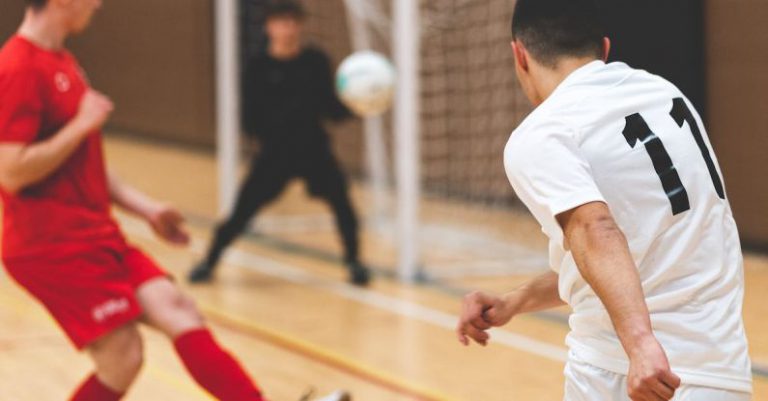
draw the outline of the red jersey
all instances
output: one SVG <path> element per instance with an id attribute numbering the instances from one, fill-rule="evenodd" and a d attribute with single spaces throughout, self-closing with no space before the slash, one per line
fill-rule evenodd
<path id="1" fill-rule="evenodd" d="M 110 200 L 100 132 L 93 132 L 84 140 L 73 154 L 51 175 L 13 195 L 0 188 L 3 205 L 2 259 L 7 262 L 54 254 L 81 252 L 94 247 L 124 246 L 123 238 L 110 213 Z M 17 35 L 9 40 L 0 51 L 0 142 L 30 144 L 48 139 L 57 132 L 77 114 L 80 101 L 88 86 L 81 69 L 74 57 L 67 51 L 48 51 Z"/>

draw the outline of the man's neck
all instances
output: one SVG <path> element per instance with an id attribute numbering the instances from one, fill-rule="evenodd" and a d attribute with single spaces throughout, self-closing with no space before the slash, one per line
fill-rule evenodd
<path id="1" fill-rule="evenodd" d="M 555 68 L 538 68 L 539 77 L 537 91 L 541 97 L 541 101 L 546 100 L 565 79 L 575 71 L 597 59 L 590 57 L 584 58 L 565 58 L 559 61 Z"/>
<path id="2" fill-rule="evenodd" d="M 289 60 L 294 58 L 300 54 L 301 50 L 301 45 L 298 41 L 297 43 L 287 44 L 278 44 L 274 43 L 270 44 L 269 48 L 269 52 L 271 56 L 279 60 Z"/>
<path id="3" fill-rule="evenodd" d="M 50 50 L 61 50 L 68 35 L 67 31 L 63 22 L 48 10 L 35 10 L 28 8 L 26 12 L 25 17 L 18 31 L 19 35 L 29 40 L 42 48 Z"/>

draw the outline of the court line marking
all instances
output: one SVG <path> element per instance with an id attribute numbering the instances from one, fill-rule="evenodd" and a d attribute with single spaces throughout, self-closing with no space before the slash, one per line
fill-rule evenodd
<path id="1" fill-rule="evenodd" d="M 457 322 L 457 316 L 409 301 L 375 292 L 371 290 L 354 287 L 345 283 L 321 279 L 301 268 L 234 248 L 229 248 L 223 256 L 223 262 L 293 283 L 322 289 L 337 296 L 398 315 L 445 329 L 453 332 Z M 563 347 L 554 345 L 504 330 L 492 329 L 490 332 L 493 342 L 521 351 L 564 363 L 567 359 L 567 350 Z M 129 217 L 121 220 L 124 230 L 145 240 L 155 240 L 154 234 L 144 225 Z M 193 238 L 188 251 L 201 255 L 205 252 L 207 243 L 197 238 Z"/>
<path id="2" fill-rule="evenodd" d="M 400 315 L 447 329 L 453 331 L 457 320 L 455 316 L 407 301 L 340 283 L 332 283 L 318 280 L 311 274 L 299 268 L 233 248 L 223 257 L 226 263 L 295 283 L 322 288 L 339 296 Z M 492 328 L 490 332 L 492 342 L 499 343 L 508 347 L 561 362 L 567 362 L 567 349 L 507 331 Z M 752 373 L 759 378 L 764 379 L 768 378 L 768 366 L 763 365 L 752 361 Z M 200 244 L 196 242 L 192 245 L 197 248 Z"/>
<path id="3" fill-rule="evenodd" d="M 416 303 L 342 283 L 322 280 L 300 268 L 271 259 L 259 256 L 236 249 L 229 249 L 224 257 L 225 263 L 233 265 L 294 283 L 322 289 L 335 295 L 350 300 L 404 317 L 442 328 L 453 332 L 457 322 L 457 316 L 421 305 Z M 490 331 L 494 342 L 519 350 L 559 362 L 565 362 L 567 358 L 567 350 L 563 347 L 553 345 L 518 334 L 503 330 L 494 329 Z M 196 252 L 202 250 L 202 244 L 195 240 L 192 245 Z"/>
<path id="4" fill-rule="evenodd" d="M 226 250 L 222 258 L 225 263 L 243 268 L 293 283 L 322 289 L 340 297 L 411 319 L 436 326 L 454 332 L 458 317 L 453 315 L 409 301 L 375 292 L 371 290 L 358 288 L 344 283 L 319 279 L 314 275 L 301 268 L 234 248 Z M 490 333 L 494 342 L 525 352 L 560 362 L 567 361 L 567 350 L 563 347 L 557 346 L 522 335 L 499 329 L 492 329 Z M 120 221 L 125 231 L 147 240 L 155 240 L 154 236 L 148 228 L 131 217 L 128 216 Z M 205 253 L 207 243 L 197 238 L 193 237 L 188 250 L 196 254 Z"/>
<path id="5" fill-rule="evenodd" d="M 200 308 L 210 320 L 222 328 L 230 330 L 238 334 L 253 337 L 257 337 L 266 343 L 300 355 L 331 367 L 344 373 L 385 389 L 422 401 L 456 401 L 456 399 L 415 383 L 405 381 L 388 374 L 383 371 L 368 367 L 343 356 L 300 339 L 256 323 L 246 318 L 220 311 L 210 304 L 196 301 Z M 185 379 L 145 360 L 144 371 L 152 377 L 189 396 L 202 397 L 208 400 L 214 401 L 217 399 L 201 388 L 190 383 L 191 378 Z M 56 325 L 55 321 L 50 315 L 41 313 L 26 314 L 21 311 L 28 305 L 16 296 L 0 293 L 0 303 L 11 307 L 17 315 L 28 316 L 36 322 L 48 325 Z M 21 348 L 11 346 L 5 347 L 10 351 Z M 60 339 L 59 337 L 51 334 L 45 337 Z M 69 346 L 62 343 L 56 347 Z"/>
<path id="6" fill-rule="evenodd" d="M 363 364 L 343 355 L 286 333 L 257 323 L 243 316 L 223 311 L 209 302 L 195 300 L 201 311 L 215 323 L 243 335 L 259 338 L 266 343 L 294 352 L 306 358 L 317 361 L 340 371 L 388 390 L 423 401 L 456 401 L 456 399 L 417 383 L 389 374 L 382 370 Z M 293 283 L 304 283 L 309 287 L 322 287 L 322 283 L 313 275 L 295 267 L 278 265 L 274 267 L 273 273 L 283 268 L 283 272 L 272 276 Z M 144 225 L 129 217 L 124 221 L 120 221 L 125 232 L 145 240 L 154 240 L 154 234 Z M 247 259 L 251 254 L 230 249 L 224 257 L 225 261 L 239 257 Z M 201 253 L 204 249 L 201 241 L 194 239 L 187 252 Z M 265 259 L 261 262 L 266 263 L 272 259 Z M 246 260 L 246 264 L 254 262 Z"/>
<path id="7" fill-rule="evenodd" d="M 246 233 L 242 237 L 250 243 L 285 252 L 298 254 L 327 262 L 333 262 L 338 259 L 321 249 L 309 247 L 305 245 L 262 234 Z M 446 284 L 432 275 L 424 277 L 418 284 L 437 290 L 450 295 L 460 297 L 472 290 Z M 568 317 L 559 313 L 547 311 L 526 314 L 541 320 L 553 322 L 568 327 Z M 751 360 L 753 377 L 763 380 L 768 380 L 768 363 L 762 363 Z M 210 219 L 195 215 L 192 220 L 195 225 L 209 227 L 214 226 Z M 374 269 L 378 276 L 393 279 L 396 275 L 387 269 Z"/>
<path id="8" fill-rule="evenodd" d="M 404 380 L 380 370 L 367 366 L 344 356 L 301 339 L 256 323 L 249 319 L 237 315 L 224 312 L 207 304 L 197 302 L 201 309 L 209 319 L 221 327 L 232 330 L 238 334 L 256 337 L 264 342 L 298 354 L 305 358 L 311 359 L 347 374 L 385 389 L 420 400 L 429 401 L 455 401 L 455 399 L 422 385 Z"/>
<path id="9" fill-rule="evenodd" d="M 339 296 L 361 303 L 453 331 L 456 323 L 456 316 L 407 301 L 344 284 L 319 280 L 305 270 L 298 267 L 259 256 L 231 247 L 225 254 L 223 259 L 229 263 L 250 270 L 297 284 L 301 284 L 325 289 Z M 568 349 L 543 342 L 518 334 L 498 329 L 490 329 L 492 341 L 509 347 L 560 362 L 567 362 Z M 134 219 L 132 224 L 123 224 L 127 232 L 130 225 L 133 233 L 146 239 L 154 239 L 153 234 L 145 226 L 137 227 Z M 768 366 L 752 361 L 752 373 L 762 379 L 768 378 Z M 189 250 L 202 255 L 207 244 L 193 237 Z M 131 221 L 130 217 L 123 222 Z"/>

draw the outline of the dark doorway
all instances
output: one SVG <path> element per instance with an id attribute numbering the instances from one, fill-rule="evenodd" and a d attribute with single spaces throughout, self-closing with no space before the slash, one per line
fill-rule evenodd
<path id="1" fill-rule="evenodd" d="M 706 104 L 704 44 L 704 23 L 703 2 L 699 0 L 598 0 L 604 12 L 609 35 L 613 43 L 611 61 L 623 61 L 636 68 L 640 68 L 662 76 L 676 84 L 691 101 L 706 121 Z"/>

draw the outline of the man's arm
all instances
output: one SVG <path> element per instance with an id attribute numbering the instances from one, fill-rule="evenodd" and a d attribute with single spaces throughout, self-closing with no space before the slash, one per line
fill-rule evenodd
<path id="1" fill-rule="evenodd" d="M 336 92 L 334 81 L 334 75 L 329 58 L 323 53 L 318 53 L 318 73 L 320 77 L 322 104 L 324 116 L 334 121 L 342 121 L 355 116 L 340 100 Z"/>
<path id="2" fill-rule="evenodd" d="M 665 399 L 672 399 L 675 390 L 680 384 L 680 380 L 671 370 L 665 353 L 653 333 L 649 314 L 639 275 L 624 235 L 615 222 L 606 204 L 599 202 L 592 202 L 558 215 L 557 220 L 563 229 L 566 243 L 572 254 L 582 276 L 593 289 L 608 311 L 620 341 L 630 360 L 630 370 L 628 376 L 628 389 L 630 397 L 637 401 Z"/>
<path id="3" fill-rule="evenodd" d="M 9 193 L 16 193 L 29 186 L 46 178 L 60 167 L 73 153 L 88 134 L 101 127 L 113 109 L 112 103 L 104 96 L 94 91 L 89 91 L 83 96 L 77 116 L 49 139 L 31 144 L 15 143 L 0 143 L 0 186 Z"/>
<path id="4" fill-rule="evenodd" d="M 517 314 L 537 312 L 565 305 L 565 302 L 560 298 L 558 290 L 558 274 L 550 271 L 534 278 L 527 282 L 517 289 L 505 295 L 504 298 L 506 304 L 514 309 Z M 485 313 L 492 321 L 495 316 L 492 311 Z"/>
<path id="5" fill-rule="evenodd" d="M 108 172 L 108 187 L 111 199 L 116 205 L 137 216 L 146 220 L 150 220 L 162 207 L 160 203 L 133 187 L 127 184 L 112 172 Z"/>
<path id="6" fill-rule="evenodd" d="M 176 209 L 164 203 L 158 201 L 150 197 L 122 181 L 115 175 L 111 173 L 108 176 L 108 183 L 110 195 L 113 202 L 122 208 L 142 218 L 148 222 L 158 236 L 174 244 L 183 245 L 189 243 L 189 234 L 183 229 L 184 218 Z"/>
<path id="7" fill-rule="evenodd" d="M 479 344 L 486 345 L 489 338 L 487 331 L 492 327 L 498 327 L 507 324 L 515 315 L 539 311 L 561 306 L 565 304 L 559 297 L 558 288 L 558 275 L 552 271 L 536 277 L 501 298 L 480 292 L 472 292 L 463 299 L 463 310 L 457 328 L 457 334 L 460 342 L 465 345 L 469 345 L 470 338 Z"/>

